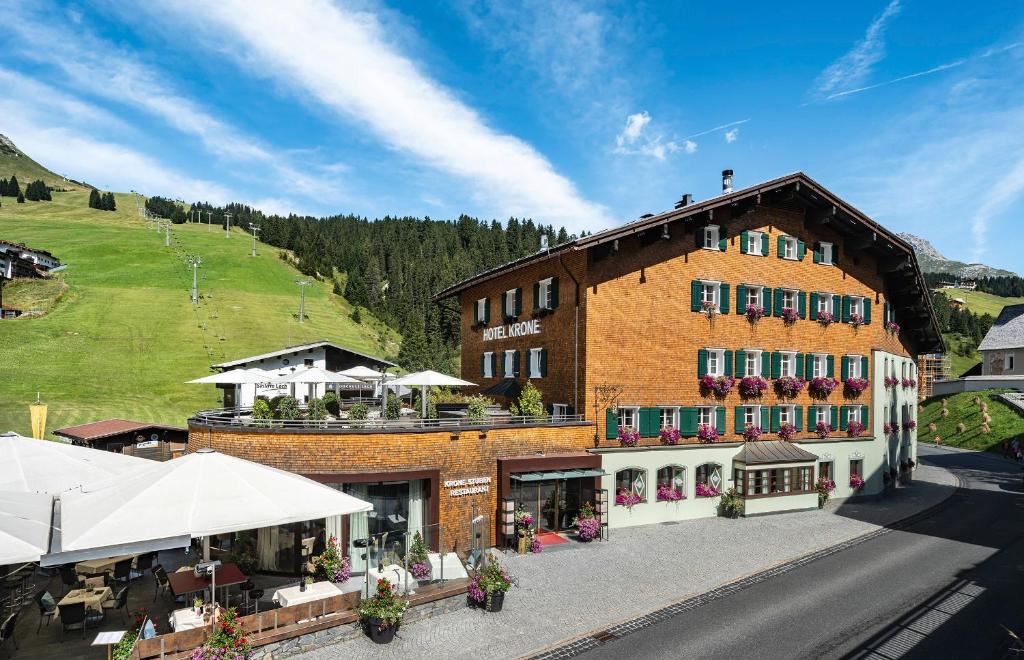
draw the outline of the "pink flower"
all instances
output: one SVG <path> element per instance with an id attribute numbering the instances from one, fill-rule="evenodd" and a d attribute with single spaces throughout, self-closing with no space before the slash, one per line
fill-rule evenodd
<path id="1" fill-rule="evenodd" d="M 739 391 L 742 397 L 754 398 L 762 396 L 763 392 L 769 387 L 766 379 L 760 376 L 746 376 L 741 379 L 739 383 Z"/>
<path id="2" fill-rule="evenodd" d="M 695 493 L 697 497 L 714 497 L 720 495 L 719 491 L 712 486 L 702 483 L 697 483 L 695 489 Z"/>
<path id="3" fill-rule="evenodd" d="M 600 524 L 597 518 L 586 518 L 577 520 L 577 532 L 580 538 L 588 541 L 597 538 L 600 532 Z"/>
<path id="4" fill-rule="evenodd" d="M 832 427 L 828 424 L 824 422 L 818 422 L 816 426 L 816 432 L 819 438 L 825 439 L 829 437 L 833 431 Z"/>
<path id="5" fill-rule="evenodd" d="M 815 377 L 809 382 L 808 391 L 812 398 L 819 399 L 824 399 L 828 397 L 839 383 L 834 378 L 826 377 Z"/>
<path id="6" fill-rule="evenodd" d="M 766 315 L 765 308 L 760 306 L 751 304 L 746 306 L 745 315 L 748 321 L 754 323 Z"/>
<path id="7" fill-rule="evenodd" d="M 869 387 L 869 380 L 865 378 L 852 377 L 845 380 L 844 387 L 846 393 L 852 397 L 855 397 L 859 395 Z"/>
<path id="8" fill-rule="evenodd" d="M 702 424 L 698 426 L 698 431 L 697 436 L 700 441 L 704 443 L 714 443 L 718 438 L 718 433 L 715 426 L 708 424 L 706 425 Z"/>
<path id="9" fill-rule="evenodd" d="M 790 376 L 784 376 L 775 380 L 775 387 L 779 396 L 789 398 L 795 397 L 803 389 L 806 384 L 804 379 L 800 379 Z"/>
<path id="10" fill-rule="evenodd" d="M 849 319 L 850 317 L 850 323 L 855 329 L 859 327 L 864 324 L 864 318 L 861 314 L 855 313 L 851 313 Z"/>
<path id="11" fill-rule="evenodd" d="M 794 324 L 800 318 L 797 310 L 792 308 L 783 308 L 782 312 L 781 317 L 785 325 L 790 326 Z"/>
<path id="12" fill-rule="evenodd" d="M 682 500 L 684 496 L 681 490 L 677 490 L 668 485 L 662 485 L 658 487 L 657 494 L 657 501 L 677 501 Z"/>
<path id="13" fill-rule="evenodd" d="M 860 436 L 863 432 L 865 427 L 861 422 L 854 420 L 850 420 L 847 425 L 847 433 L 848 437 L 855 438 Z"/>
<path id="14" fill-rule="evenodd" d="M 763 432 L 760 426 L 754 425 L 747 425 L 742 434 L 745 441 L 751 442 L 759 440 Z"/>
<path id="15" fill-rule="evenodd" d="M 835 321 L 835 317 L 831 312 L 824 311 L 818 312 L 816 320 L 819 324 L 823 326 L 829 326 Z"/>
<path id="16" fill-rule="evenodd" d="M 639 432 L 634 430 L 630 427 L 621 427 L 618 432 L 618 439 L 622 447 L 635 447 L 639 443 L 640 437 Z"/>
<path id="17" fill-rule="evenodd" d="M 792 439 L 796 434 L 796 427 L 792 424 L 787 423 L 780 426 L 778 433 L 779 438 L 787 441 Z"/>
<path id="18" fill-rule="evenodd" d="M 895 377 L 888 377 L 888 376 L 884 378 L 884 384 L 886 388 L 893 388 L 900 384 L 900 380 Z"/>
<path id="19" fill-rule="evenodd" d="M 643 500 L 639 495 L 623 488 L 620 488 L 616 496 L 615 503 L 617 505 L 626 506 L 629 510 L 635 505 L 642 502 Z"/>
<path id="20" fill-rule="evenodd" d="M 885 330 L 890 334 L 895 336 L 899 334 L 901 328 L 899 324 L 894 321 L 888 321 L 885 325 Z"/>
<path id="21" fill-rule="evenodd" d="M 850 487 L 857 490 L 863 487 L 865 483 L 865 481 L 861 476 L 856 474 L 852 474 L 850 478 Z"/>
<path id="22" fill-rule="evenodd" d="M 906 430 L 913 430 L 917 428 L 917 424 L 915 420 L 910 420 L 906 422 L 904 422 L 903 427 Z"/>
<path id="23" fill-rule="evenodd" d="M 735 377 L 727 376 L 714 376 L 707 374 L 700 379 L 700 387 L 704 396 L 714 395 L 718 397 L 724 397 L 730 392 L 736 381 Z"/>
<path id="24" fill-rule="evenodd" d="M 660 430 L 659 435 L 662 443 L 666 445 L 674 445 L 678 443 L 681 436 L 679 430 L 673 427 L 665 427 Z"/>

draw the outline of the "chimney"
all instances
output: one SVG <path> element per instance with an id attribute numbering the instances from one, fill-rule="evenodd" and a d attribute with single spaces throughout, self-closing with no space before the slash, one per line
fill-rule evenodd
<path id="1" fill-rule="evenodd" d="M 540 250 L 549 250 L 549 238 L 547 234 L 541 234 L 540 239 Z"/>
<path id="2" fill-rule="evenodd" d="M 722 180 L 723 194 L 727 194 L 733 191 L 732 177 L 733 178 L 733 169 L 727 169 L 722 171 Z"/>
<path id="3" fill-rule="evenodd" d="M 689 193 L 685 193 L 675 205 L 675 209 L 680 209 L 688 206 L 693 203 L 693 196 Z"/>

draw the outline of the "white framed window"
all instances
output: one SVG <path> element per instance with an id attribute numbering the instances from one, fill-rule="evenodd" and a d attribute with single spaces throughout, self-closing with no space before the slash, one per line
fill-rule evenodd
<path id="1" fill-rule="evenodd" d="M 628 427 L 634 430 L 638 430 L 639 407 L 633 406 L 620 406 L 618 409 L 618 423 L 620 429 Z"/>
<path id="2" fill-rule="evenodd" d="M 745 406 L 743 410 L 743 421 L 745 426 L 760 426 L 760 406 L 755 405 L 753 406 Z"/>
<path id="3" fill-rule="evenodd" d="M 812 357 L 812 371 L 811 378 L 827 377 L 827 354 L 814 354 Z"/>
<path id="4" fill-rule="evenodd" d="M 861 417 L 861 406 L 856 405 L 848 407 L 848 422 L 862 422 Z"/>
<path id="5" fill-rule="evenodd" d="M 719 238 L 720 234 L 718 225 L 709 225 L 705 227 L 704 226 L 702 234 L 703 240 L 702 247 L 705 249 L 719 250 Z"/>
<path id="6" fill-rule="evenodd" d="M 831 265 L 833 262 L 833 247 L 832 243 L 826 242 L 820 242 L 820 264 Z"/>
<path id="7" fill-rule="evenodd" d="M 505 316 L 510 317 L 516 316 L 516 289 L 510 289 L 504 293 L 504 310 Z"/>
<path id="8" fill-rule="evenodd" d="M 783 254 L 783 258 L 793 260 L 798 260 L 798 239 L 787 235 L 783 240 L 783 246 L 784 250 Z"/>
<path id="9" fill-rule="evenodd" d="M 720 282 L 702 281 L 701 284 L 701 302 L 714 305 L 717 310 L 720 306 L 721 301 L 720 292 Z"/>
<path id="10" fill-rule="evenodd" d="M 666 428 L 670 427 L 674 428 L 678 428 L 678 407 L 661 407 L 659 413 L 659 418 L 660 428 Z"/>
<path id="11" fill-rule="evenodd" d="M 863 316 L 864 310 L 864 298 L 857 296 L 850 296 L 850 315 L 856 314 L 862 316 Z"/>
<path id="12" fill-rule="evenodd" d="M 480 322 L 484 322 L 486 317 L 487 298 L 481 298 L 476 301 L 476 319 Z"/>
<path id="13" fill-rule="evenodd" d="M 716 406 L 701 406 L 697 408 L 698 414 L 698 424 L 706 426 L 715 427 L 716 425 Z"/>
<path id="14" fill-rule="evenodd" d="M 782 307 L 790 309 L 797 310 L 798 301 L 797 303 L 798 292 L 797 290 L 789 289 L 784 289 L 782 295 Z"/>
<path id="15" fill-rule="evenodd" d="M 565 420 L 568 416 L 568 412 L 569 408 L 568 404 L 556 403 L 552 405 L 552 418 L 555 420 Z"/>
<path id="16" fill-rule="evenodd" d="M 745 349 L 743 373 L 744 376 L 761 376 L 762 351 L 758 349 Z"/>
<path id="17" fill-rule="evenodd" d="M 779 406 L 780 415 L 779 416 L 780 425 L 795 425 L 796 420 L 795 415 L 795 406 L 788 404 Z"/>
<path id="18" fill-rule="evenodd" d="M 539 348 L 531 348 L 529 351 L 529 367 L 528 371 L 529 373 L 528 378 L 542 378 L 541 367 L 541 354 L 543 349 Z"/>
<path id="19" fill-rule="evenodd" d="M 725 349 L 707 349 L 708 357 L 707 374 L 714 376 L 722 376 L 725 372 Z"/>
<path id="20" fill-rule="evenodd" d="M 494 353 L 490 351 L 483 353 L 483 378 L 492 378 L 496 375 L 493 372 L 493 359 Z"/>
<path id="21" fill-rule="evenodd" d="M 817 312 L 820 314 L 824 312 L 831 314 L 833 311 L 833 294 L 819 292 L 818 295 Z"/>
<path id="22" fill-rule="evenodd" d="M 759 307 L 764 307 L 765 305 L 763 298 L 763 287 L 759 286 L 754 286 L 746 285 L 746 305 L 751 305 Z"/>
<path id="23" fill-rule="evenodd" d="M 1004 358 L 1004 370 L 1013 370 L 1014 366 L 1014 354 L 1007 354 Z"/>
<path id="24" fill-rule="evenodd" d="M 762 255 L 762 244 L 765 239 L 764 233 L 752 231 L 748 233 L 748 253 L 753 254 L 758 256 Z"/>
<path id="25" fill-rule="evenodd" d="M 796 352 L 780 352 L 780 376 L 785 377 L 796 377 Z"/>
<path id="26" fill-rule="evenodd" d="M 815 424 L 822 423 L 831 426 L 832 423 L 831 418 L 831 407 L 827 405 L 815 406 Z"/>
<path id="27" fill-rule="evenodd" d="M 632 494 L 638 496 L 642 501 L 646 501 L 646 470 L 639 468 L 626 468 L 615 472 L 616 488 L 616 494 Z"/>
<path id="28" fill-rule="evenodd" d="M 552 302 L 551 298 L 552 282 L 553 278 L 549 278 L 541 279 L 538 283 L 538 302 L 537 307 L 540 309 L 552 309 Z"/>
<path id="29" fill-rule="evenodd" d="M 503 358 L 503 373 L 505 378 L 515 378 L 515 362 L 516 350 L 505 350 Z"/>
<path id="30" fill-rule="evenodd" d="M 907 377 L 907 365 L 905 362 L 901 363 L 901 378 L 906 379 Z"/>
<path id="31" fill-rule="evenodd" d="M 848 355 L 847 360 L 848 378 L 859 378 L 863 377 L 862 370 L 862 358 L 858 355 Z"/>

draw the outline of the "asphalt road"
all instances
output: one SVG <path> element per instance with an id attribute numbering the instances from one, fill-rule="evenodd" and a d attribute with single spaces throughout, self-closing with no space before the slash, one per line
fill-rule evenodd
<path id="1" fill-rule="evenodd" d="M 948 451 L 920 446 L 919 460 L 956 471 L 964 487 L 930 516 L 850 548 L 822 558 L 626 636 L 611 640 L 585 655 L 597 658 L 727 658 L 731 659 L 820 658 L 1003 658 L 1008 638 L 1000 623 L 1024 635 L 1024 491 L 1021 467 L 981 454 Z"/>

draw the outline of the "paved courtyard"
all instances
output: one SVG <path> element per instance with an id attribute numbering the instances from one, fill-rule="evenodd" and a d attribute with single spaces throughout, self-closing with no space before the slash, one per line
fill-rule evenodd
<path id="1" fill-rule="evenodd" d="M 312 650 L 298 657 L 308 660 L 344 657 L 386 657 L 505 658 L 527 655 L 573 637 L 643 614 L 742 577 L 878 529 L 941 502 L 955 490 L 956 477 L 941 468 L 920 465 L 915 472 L 915 484 L 879 502 L 832 502 L 823 510 L 735 520 L 713 518 L 611 531 L 610 542 L 573 545 L 537 555 L 502 555 L 500 560 L 520 581 L 506 598 L 503 612 L 494 615 L 466 608 L 405 626 L 392 644 L 378 647 L 363 637 Z"/>

